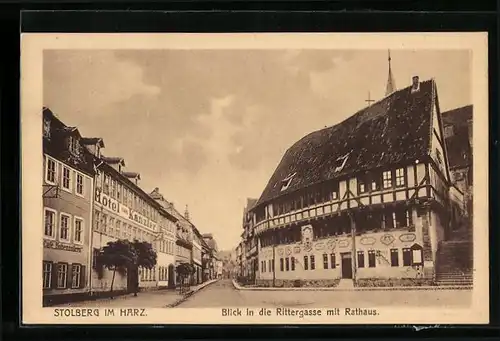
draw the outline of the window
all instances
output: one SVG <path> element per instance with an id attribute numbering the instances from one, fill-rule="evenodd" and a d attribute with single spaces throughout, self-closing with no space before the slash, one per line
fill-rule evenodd
<path id="1" fill-rule="evenodd" d="M 70 190 L 71 188 L 71 172 L 69 168 L 65 167 L 63 167 L 63 171 L 62 186 L 65 189 Z"/>
<path id="2" fill-rule="evenodd" d="M 316 256 L 312 255 L 310 257 L 310 266 L 311 270 L 314 270 L 315 268 L 315 257 Z"/>
<path id="3" fill-rule="evenodd" d="M 51 288 L 52 282 L 52 262 L 44 261 L 43 262 L 43 289 L 46 289 Z"/>
<path id="4" fill-rule="evenodd" d="M 376 265 L 375 257 L 376 255 L 374 250 L 369 250 L 371 251 L 368 251 L 368 264 L 370 268 L 372 268 L 376 266 Z"/>
<path id="5" fill-rule="evenodd" d="M 263 261 L 260 262 L 261 272 L 265 272 L 265 262 Z"/>
<path id="6" fill-rule="evenodd" d="M 115 180 L 111 180 L 111 196 L 112 198 L 116 198 L 116 186 L 117 184 Z"/>
<path id="7" fill-rule="evenodd" d="M 422 262 L 422 250 L 420 249 L 413 249 L 412 252 L 412 263 L 417 264 L 421 264 Z"/>
<path id="8" fill-rule="evenodd" d="M 357 254 L 358 268 L 364 268 L 365 266 L 365 262 L 364 251 L 358 251 Z"/>
<path id="9" fill-rule="evenodd" d="M 49 158 L 47 158 L 46 161 L 46 181 L 54 184 L 56 179 L 56 165 L 55 161 Z"/>
<path id="10" fill-rule="evenodd" d="M 291 257 L 291 271 L 295 271 L 295 258 L 293 257 Z"/>
<path id="11" fill-rule="evenodd" d="M 83 196 L 84 194 L 83 180 L 83 176 L 81 174 L 77 174 L 76 177 L 76 193 Z"/>
<path id="12" fill-rule="evenodd" d="M 286 271 L 290 271 L 290 260 L 291 259 L 287 258 L 285 260 L 285 267 Z"/>
<path id="13" fill-rule="evenodd" d="M 82 237 L 83 227 L 83 220 L 80 218 L 75 218 L 74 227 L 74 241 L 77 243 L 82 243 L 83 241 Z"/>
<path id="14" fill-rule="evenodd" d="M 328 269 L 328 256 L 327 254 L 323 254 L 323 269 Z"/>
<path id="15" fill-rule="evenodd" d="M 96 210 L 95 211 L 95 228 L 93 228 L 97 231 L 99 231 L 101 226 L 101 215 L 100 211 Z"/>
<path id="16" fill-rule="evenodd" d="M 56 214 L 55 212 L 51 210 L 45 209 L 45 219 L 44 234 L 45 236 L 55 238 L 54 234 L 56 227 Z"/>
<path id="17" fill-rule="evenodd" d="M 371 189 L 372 191 L 376 191 L 380 190 L 380 179 L 373 179 L 371 183 Z"/>
<path id="18" fill-rule="evenodd" d="M 81 286 L 82 266 L 79 264 L 73 264 L 72 267 L 72 276 L 71 287 L 74 288 L 78 288 Z"/>
<path id="19" fill-rule="evenodd" d="M 361 193 L 365 193 L 367 189 L 366 190 L 366 186 L 363 180 L 359 180 L 358 185 L 358 192 Z"/>
<path id="20" fill-rule="evenodd" d="M 443 161 L 442 162 L 442 157 L 441 153 L 437 148 L 436 151 L 436 158 L 439 165 L 442 165 Z"/>
<path id="21" fill-rule="evenodd" d="M 308 270 L 309 269 L 308 264 L 308 256 L 304 256 L 304 270 Z"/>
<path id="22" fill-rule="evenodd" d="M 390 250 L 391 256 L 391 266 L 393 267 L 397 267 L 399 266 L 399 262 L 398 249 L 392 249 Z"/>
<path id="23" fill-rule="evenodd" d="M 272 260 L 268 260 L 269 266 L 269 271 L 273 272 L 274 270 L 273 269 L 273 265 Z"/>
<path id="24" fill-rule="evenodd" d="M 403 266 L 411 266 L 411 252 L 409 248 L 403 248 Z"/>
<path id="25" fill-rule="evenodd" d="M 384 171 L 383 174 L 383 187 L 384 189 L 391 188 L 392 186 L 392 175 L 391 171 Z"/>
<path id="26" fill-rule="evenodd" d="M 117 219 L 116 222 L 116 234 L 117 238 L 121 238 L 122 237 L 121 230 L 121 221 Z"/>
<path id="27" fill-rule="evenodd" d="M 109 194 L 109 185 L 110 177 L 108 175 L 104 174 L 103 191 L 105 194 Z"/>
<path id="28" fill-rule="evenodd" d="M 63 289 L 67 287 L 67 280 L 68 264 L 64 263 L 60 263 L 58 264 L 57 265 L 57 288 L 62 289 Z"/>
<path id="29" fill-rule="evenodd" d="M 76 154 L 80 153 L 79 152 L 79 142 L 77 138 L 72 136 L 70 136 L 68 140 L 68 147 L 70 152 Z"/>
<path id="30" fill-rule="evenodd" d="M 110 236 L 114 236 L 115 226 L 115 218 L 111 217 L 109 219 L 109 232 Z"/>
<path id="31" fill-rule="evenodd" d="M 61 214 L 60 221 L 60 233 L 59 235 L 60 239 L 69 241 L 70 220 L 70 216 L 65 214 Z"/>
<path id="32" fill-rule="evenodd" d="M 396 168 L 395 175 L 396 183 L 396 187 L 401 187 L 405 186 L 405 178 L 404 169 L 402 168 L 398 168 L 397 170 Z"/>
<path id="33" fill-rule="evenodd" d="M 336 260 L 335 253 L 333 253 L 331 254 L 330 255 L 331 269 L 335 269 L 336 267 Z"/>
<path id="34" fill-rule="evenodd" d="M 106 234 L 107 234 L 108 229 L 107 226 L 108 218 L 107 214 L 102 214 L 101 217 L 101 228 L 103 233 Z"/>

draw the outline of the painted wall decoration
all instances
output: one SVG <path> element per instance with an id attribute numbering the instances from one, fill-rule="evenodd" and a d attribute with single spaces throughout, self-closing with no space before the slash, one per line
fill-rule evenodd
<path id="1" fill-rule="evenodd" d="M 299 246 L 295 246 L 293 250 L 296 254 L 301 252 L 301 247 Z"/>
<path id="2" fill-rule="evenodd" d="M 328 241 L 327 244 L 327 248 L 331 250 L 334 250 L 336 246 L 336 244 L 335 240 L 332 239 Z"/>
<path id="3" fill-rule="evenodd" d="M 284 252 L 284 250 L 280 248 L 279 250 L 278 248 L 278 254 L 279 256 L 283 256 Z"/>
<path id="4" fill-rule="evenodd" d="M 363 245 L 371 245 L 375 244 L 376 240 L 375 238 L 371 237 L 363 237 L 362 239 L 361 237 L 360 243 Z"/>
<path id="5" fill-rule="evenodd" d="M 350 244 L 350 240 L 346 239 L 343 239 L 338 242 L 339 249 L 340 248 L 345 248 L 349 246 Z"/>
<path id="6" fill-rule="evenodd" d="M 287 256 L 291 255 L 292 252 L 291 247 L 286 247 L 285 251 L 286 255 Z"/>
<path id="7" fill-rule="evenodd" d="M 407 233 L 399 236 L 400 241 L 405 242 L 411 242 L 415 240 L 416 239 L 416 235 L 413 233 Z"/>
<path id="8" fill-rule="evenodd" d="M 393 235 L 389 234 L 384 234 L 380 239 L 381 243 L 385 244 L 383 245 L 388 245 L 394 242 L 395 239 Z"/>
<path id="9" fill-rule="evenodd" d="M 323 250 L 325 246 L 326 245 L 322 242 L 318 242 L 320 243 L 316 243 L 315 248 L 317 250 Z"/>

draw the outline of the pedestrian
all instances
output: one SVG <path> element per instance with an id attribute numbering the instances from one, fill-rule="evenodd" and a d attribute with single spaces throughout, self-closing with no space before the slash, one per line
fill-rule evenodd
<path id="1" fill-rule="evenodd" d="M 136 278 L 134 284 L 134 297 L 138 297 L 137 296 L 139 289 L 139 282 L 138 278 Z"/>

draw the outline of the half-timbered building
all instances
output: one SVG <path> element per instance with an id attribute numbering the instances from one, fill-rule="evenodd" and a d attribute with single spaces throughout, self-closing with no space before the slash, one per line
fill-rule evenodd
<path id="1" fill-rule="evenodd" d="M 294 144 L 287 150 L 256 204 L 251 210 L 258 242 L 258 284 L 266 286 L 288 286 L 307 285 L 336 286 L 343 278 L 357 286 L 374 285 L 413 285 L 432 284 L 436 276 L 436 264 L 439 260 L 439 244 L 447 238 L 462 215 L 463 193 L 452 184 L 436 85 L 434 79 L 422 81 L 413 76 L 412 85 L 396 91 L 389 90 L 386 97 L 361 110 L 339 124 L 311 133 Z"/>

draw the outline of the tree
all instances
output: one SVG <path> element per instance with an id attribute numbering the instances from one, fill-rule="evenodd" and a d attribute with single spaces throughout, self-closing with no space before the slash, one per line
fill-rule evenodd
<path id="1" fill-rule="evenodd" d="M 106 246 L 102 248 L 102 249 L 96 261 L 100 267 L 108 268 L 106 269 L 113 271 L 113 273 L 110 291 L 112 296 L 115 277 L 117 271 L 121 274 L 125 275 L 130 264 L 135 264 L 137 255 L 131 243 L 127 240 L 118 240 L 116 241 L 108 242 Z"/>
<path id="2" fill-rule="evenodd" d="M 135 254 L 134 261 L 130 266 L 134 266 L 137 271 L 133 272 L 137 275 L 138 273 L 138 269 L 141 268 L 151 269 L 155 267 L 157 263 L 157 255 L 153 248 L 151 243 L 145 242 L 141 242 L 135 239 L 131 244 L 134 254 Z M 134 296 L 137 296 L 138 288 L 139 287 L 138 278 L 136 278 L 135 281 L 136 284 L 134 289 Z"/>

